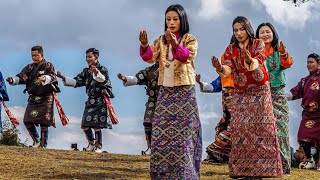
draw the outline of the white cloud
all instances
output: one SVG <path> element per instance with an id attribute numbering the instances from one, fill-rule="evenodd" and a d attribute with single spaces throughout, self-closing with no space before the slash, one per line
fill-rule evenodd
<path id="1" fill-rule="evenodd" d="M 223 17 L 223 16 L 228 14 L 229 12 L 227 7 L 229 0 L 201 0 L 201 6 L 198 15 L 199 17 L 204 19 L 206 20 L 217 19 Z"/>
<path id="2" fill-rule="evenodd" d="M 113 130 L 103 130 L 103 149 L 109 152 L 127 154 L 140 154 L 142 150 L 146 150 L 146 142 L 144 134 L 143 125 L 139 126 L 142 122 L 140 123 L 142 117 L 127 117 L 123 118 L 120 118 L 123 125 L 118 127 L 114 126 Z M 68 116 L 69 120 L 70 120 L 68 125 L 63 127 L 58 116 L 57 112 L 55 112 L 55 117 L 57 126 L 56 128 L 50 127 L 49 130 L 48 148 L 53 149 L 61 149 L 70 150 L 71 143 L 78 143 L 78 149 L 82 150 L 82 148 L 87 146 L 88 143 L 85 136 L 83 131 L 80 127 L 81 121 L 81 117 Z M 23 123 L 23 118 L 25 110 L 25 107 L 17 106 L 11 106 L 13 107 L 8 107 L 13 115 L 15 116 L 20 123 L 18 127 L 19 133 L 20 131 L 19 137 L 23 143 L 30 145 L 33 143 Z M 3 122 L 4 121 L 8 121 L 8 118 L 4 111 L 1 112 Z M 138 125 L 134 123 L 138 121 Z M 40 130 L 38 127 L 38 133 Z M 133 131 L 139 129 L 135 132 Z"/>
<path id="3" fill-rule="evenodd" d="M 91 46 L 99 48 L 106 55 L 103 63 L 108 65 L 111 78 L 116 78 L 115 73 L 123 71 L 123 73 L 135 73 L 137 69 L 144 69 L 147 65 L 142 62 L 137 50 L 139 42 L 137 37 L 140 29 L 146 29 L 149 33 L 150 40 L 157 38 L 162 31 L 164 10 L 168 7 L 168 2 L 156 1 L 151 3 L 145 1 L 138 3 L 134 1 L 110 1 L 96 0 L 94 7 L 90 0 L 64 1 L 60 0 L 52 1 L 46 1 L 34 0 L 26 2 L 22 0 L 0 1 L 0 8 L 3 16 L 0 17 L 3 26 L 11 28 L 2 28 L 0 44 L 3 45 L 2 50 L 4 52 L 20 49 L 13 56 L 8 53 L 2 53 L 10 55 L 4 57 L 8 61 L 0 61 L 1 71 L 5 74 L 11 74 L 19 71 L 30 59 L 29 50 L 30 46 L 39 43 L 56 55 L 51 55 L 52 62 L 61 69 L 66 68 L 71 72 L 76 73 L 86 63 L 79 60 L 78 53 Z M 196 35 L 199 42 L 198 54 L 196 63 L 197 71 L 202 73 L 204 79 L 210 79 L 217 76 L 208 65 L 208 59 L 214 54 L 220 54 L 219 50 L 225 50 L 220 46 L 226 43 L 226 33 L 223 28 L 231 26 L 229 18 L 243 13 L 252 20 L 256 22 L 264 22 L 269 13 L 276 23 L 283 24 L 282 28 L 277 29 L 279 34 L 285 34 L 285 28 L 291 28 L 302 29 L 303 33 L 294 31 L 287 31 L 287 37 L 296 37 L 287 42 L 295 59 L 306 59 L 304 54 L 302 58 L 301 52 L 310 50 L 310 45 L 319 45 L 319 40 L 314 39 L 319 36 L 317 23 L 309 23 L 319 17 L 319 13 L 315 11 L 317 6 L 312 7 L 313 3 L 306 3 L 297 8 L 290 3 L 279 0 L 249 0 L 242 2 L 227 0 L 202 0 L 193 2 L 183 2 L 183 6 L 188 10 L 189 19 L 194 20 L 192 27 L 199 32 Z M 146 146 L 142 124 L 143 120 L 143 105 L 146 99 L 141 89 L 124 89 L 121 83 L 112 81 L 116 95 L 115 102 L 115 107 L 121 122 L 112 131 L 103 129 L 104 149 L 111 152 L 130 154 L 139 154 Z M 70 90 L 61 86 L 63 92 L 59 95 L 67 114 L 71 112 L 79 117 L 70 117 L 70 124 L 63 128 L 57 116 L 57 128 L 49 128 L 49 148 L 70 149 L 70 143 L 77 143 L 81 148 L 87 145 L 84 134 L 80 127 L 83 104 L 63 103 L 63 100 L 74 102 L 74 96 L 66 96 L 74 92 L 83 96 L 84 90 Z M 211 95 L 197 93 L 198 103 L 203 130 L 204 147 L 214 139 L 214 127 L 222 116 L 221 99 L 221 94 Z M 293 120 L 290 120 L 290 141 L 295 142 L 301 116 L 301 110 L 291 109 L 290 114 Z M 19 127 L 21 133 L 20 137 L 23 141 L 28 138 L 31 145 L 29 136 L 22 122 L 25 107 L 9 107 L 21 123 Z M 21 93 L 24 87 L 14 88 L 7 86 L 9 93 L 18 95 L 9 98 L 14 101 L 7 103 L 22 106 L 26 104 L 26 96 Z M 294 70 L 288 70 L 288 87 L 294 87 L 289 82 L 295 82 L 302 77 L 295 70 L 302 70 L 297 60 Z M 196 20 L 220 20 L 219 28 L 215 28 L 215 24 Z M 310 39 L 304 35 L 307 34 L 313 37 Z M 145 6 L 139 6 L 142 2 Z M 196 15 L 191 13 L 196 11 Z M 308 24 L 308 28 L 303 29 Z M 300 107 L 299 103 L 295 106 Z"/>
<path id="4" fill-rule="evenodd" d="M 219 120 L 220 117 L 219 116 L 216 112 L 201 112 L 200 114 L 200 118 L 202 125 L 210 125 L 217 120 Z"/>
<path id="5" fill-rule="evenodd" d="M 320 49 L 320 40 L 315 39 L 312 37 L 310 37 L 309 40 L 308 44 L 309 46 L 314 48 L 315 49 Z"/>
<path id="6" fill-rule="evenodd" d="M 302 4 L 298 7 L 296 7 L 293 3 L 287 2 L 280 0 L 260 0 L 260 1 L 265 7 L 266 11 L 273 19 L 275 21 L 280 24 L 289 28 L 300 30 L 302 30 L 305 26 L 307 21 L 309 21 L 313 18 L 317 18 L 318 16 L 316 11 L 314 7 L 314 10 L 313 7 L 317 5 L 314 3 L 306 3 Z M 250 3 L 253 5 L 255 4 Z"/>
<path id="7" fill-rule="evenodd" d="M 25 107 L 17 106 L 11 106 L 13 107 L 8 107 L 8 108 L 15 117 L 15 119 L 16 117 L 18 121 L 19 120 L 23 119 L 25 110 Z"/>

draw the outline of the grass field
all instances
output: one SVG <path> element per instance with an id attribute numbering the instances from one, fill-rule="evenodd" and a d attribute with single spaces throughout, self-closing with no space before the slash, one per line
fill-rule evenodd
<path id="1" fill-rule="evenodd" d="M 82 179 L 150 179 L 149 174 L 149 157 L 144 156 L 132 155 L 109 154 L 105 153 L 100 154 L 91 152 L 72 151 L 21 147 L 0 146 L 0 179 Z M 201 179 L 229 179 L 228 174 L 228 169 L 227 165 L 221 165 L 203 164 L 201 168 L 202 174 Z M 291 179 L 295 180 L 310 179 L 320 179 L 320 171 L 292 169 L 292 175 L 281 178 L 282 179 Z"/>

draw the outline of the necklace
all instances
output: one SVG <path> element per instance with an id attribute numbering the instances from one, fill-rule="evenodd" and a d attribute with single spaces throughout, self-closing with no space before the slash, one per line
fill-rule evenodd
<path id="1" fill-rule="evenodd" d="M 168 68 L 170 67 L 172 61 L 173 63 L 174 59 L 171 57 L 173 59 L 169 59 L 169 52 L 172 51 L 172 45 L 171 47 L 169 42 L 167 42 L 166 49 L 166 60 L 165 67 Z M 180 44 L 182 38 L 179 38 L 178 40 L 178 44 Z"/>
<path id="2" fill-rule="evenodd" d="M 169 62 L 166 62 L 165 67 L 167 68 L 171 67 L 170 66 Z"/>

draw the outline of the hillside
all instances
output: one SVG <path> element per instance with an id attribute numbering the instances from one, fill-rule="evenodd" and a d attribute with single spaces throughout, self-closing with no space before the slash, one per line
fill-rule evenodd
<path id="1" fill-rule="evenodd" d="M 108 154 L 106 153 L 100 154 L 89 152 L 58 150 L 45 149 L 21 147 L 0 146 L 0 179 L 149 179 L 149 157 L 133 155 Z M 228 169 L 227 165 L 218 165 L 202 164 L 202 179 L 228 179 Z M 316 179 L 320 177 L 320 172 L 294 169 L 291 177 L 285 177 L 282 179 L 292 179 L 296 180 L 305 179 Z"/>

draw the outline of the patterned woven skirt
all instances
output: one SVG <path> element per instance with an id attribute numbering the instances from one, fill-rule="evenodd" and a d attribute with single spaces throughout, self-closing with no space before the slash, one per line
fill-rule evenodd
<path id="1" fill-rule="evenodd" d="M 273 111 L 276 119 L 277 135 L 282 163 L 283 171 L 285 173 L 290 173 L 291 163 L 290 143 L 289 142 L 289 129 L 288 125 L 289 121 L 289 111 L 288 104 L 286 98 L 284 87 L 273 87 L 275 88 L 271 88 L 271 92 L 273 103 Z"/>
<path id="2" fill-rule="evenodd" d="M 160 86 L 154 120 L 152 123 L 152 131 L 151 154 L 150 171 L 151 179 L 191 179 L 195 180 L 200 178 L 200 166 L 202 151 L 201 126 L 196 100 L 195 86 L 181 86 L 169 88 Z"/>
<path id="3" fill-rule="evenodd" d="M 222 95 L 223 116 L 220 120 L 215 129 L 216 132 L 215 141 L 209 145 L 206 149 L 208 156 L 209 156 L 207 160 L 219 163 L 225 163 L 229 161 L 229 156 L 231 149 L 231 135 L 230 130 L 231 108 L 231 101 L 233 97 L 233 94 L 234 88 L 225 88 Z"/>
<path id="4" fill-rule="evenodd" d="M 231 143 L 230 139 L 231 133 L 230 135 L 229 124 L 225 125 L 225 118 L 223 117 L 218 124 L 216 128 L 222 128 L 222 126 L 227 126 L 225 130 L 218 131 L 215 137 L 215 141 L 209 145 L 206 149 L 206 153 L 207 152 L 209 156 L 207 160 L 210 161 L 212 161 L 218 163 L 224 163 L 228 162 L 229 158 L 229 154 L 231 149 Z"/>
<path id="5" fill-rule="evenodd" d="M 231 138 L 232 144 L 229 162 L 230 177 L 277 177 L 282 176 L 282 168 L 278 142 L 276 135 L 276 129 L 275 120 L 273 112 L 271 94 L 269 84 L 266 84 L 262 86 L 256 86 L 243 90 L 235 89 L 233 103 L 231 122 Z"/>

